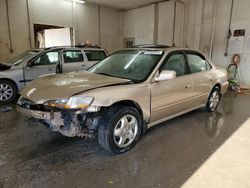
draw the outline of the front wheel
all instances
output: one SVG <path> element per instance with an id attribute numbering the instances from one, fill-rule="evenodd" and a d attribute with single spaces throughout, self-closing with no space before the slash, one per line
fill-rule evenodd
<path id="1" fill-rule="evenodd" d="M 116 107 L 112 107 L 105 113 L 104 113 L 98 129 L 98 139 L 101 146 L 107 151 L 114 153 L 123 153 L 129 150 L 135 145 L 139 138 L 141 134 L 142 130 L 142 119 L 141 115 L 136 108 L 132 107 L 118 106 Z"/>
<path id="2" fill-rule="evenodd" d="M 0 80 L 0 104 L 8 103 L 13 101 L 16 98 L 17 94 L 17 89 L 15 85 L 15 84 L 10 81 L 6 80 Z"/>
<path id="3" fill-rule="evenodd" d="M 220 89 L 218 87 L 214 87 L 209 96 L 206 106 L 206 110 L 209 112 L 214 112 L 216 110 L 220 100 L 221 95 L 220 93 Z"/>

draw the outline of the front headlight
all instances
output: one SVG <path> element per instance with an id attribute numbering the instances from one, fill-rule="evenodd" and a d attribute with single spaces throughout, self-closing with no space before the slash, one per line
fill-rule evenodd
<path id="1" fill-rule="evenodd" d="M 90 106 L 94 99 L 93 97 L 87 97 L 77 96 L 74 96 L 70 97 L 65 106 L 65 108 L 70 109 L 83 109 L 89 106 Z"/>
<path id="2" fill-rule="evenodd" d="M 56 100 L 46 102 L 45 105 L 51 107 L 67 109 L 83 109 L 87 107 L 93 102 L 94 98 L 92 97 L 74 96 L 73 96 L 68 99 Z"/>

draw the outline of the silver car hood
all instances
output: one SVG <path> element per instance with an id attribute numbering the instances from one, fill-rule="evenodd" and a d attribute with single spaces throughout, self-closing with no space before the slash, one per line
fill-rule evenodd
<path id="1" fill-rule="evenodd" d="M 79 71 L 81 72 L 74 72 L 66 74 L 62 74 L 45 76 L 33 81 L 29 84 L 21 91 L 21 95 L 25 98 L 37 103 L 42 103 L 49 100 L 65 99 L 82 92 L 93 89 L 101 87 L 119 84 L 125 83 L 129 81 L 129 80 L 118 78 L 100 75 L 87 72 Z"/>

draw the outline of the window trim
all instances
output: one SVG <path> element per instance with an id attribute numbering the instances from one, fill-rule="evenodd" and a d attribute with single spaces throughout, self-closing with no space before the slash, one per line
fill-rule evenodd
<path id="1" fill-rule="evenodd" d="M 213 67 L 206 58 L 206 62 L 207 70 L 211 70 Z M 208 66 L 209 66 L 209 67 L 208 68 Z"/>

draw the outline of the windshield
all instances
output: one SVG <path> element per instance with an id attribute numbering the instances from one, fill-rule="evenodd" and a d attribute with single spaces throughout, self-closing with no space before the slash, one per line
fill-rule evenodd
<path id="1" fill-rule="evenodd" d="M 163 53 L 163 51 L 153 51 L 133 50 L 126 50 L 122 51 L 119 51 L 111 55 L 105 59 L 103 60 L 93 67 L 88 70 L 93 73 L 106 75 L 116 77 L 128 79 L 134 81 L 144 81 L 149 75 L 155 67 L 161 58 Z"/>
<path id="2" fill-rule="evenodd" d="M 29 58 L 38 52 L 38 50 L 30 50 L 28 51 L 27 51 L 21 54 L 7 62 L 7 63 L 12 64 L 14 64 L 16 66 L 23 62 L 25 60 Z"/>

